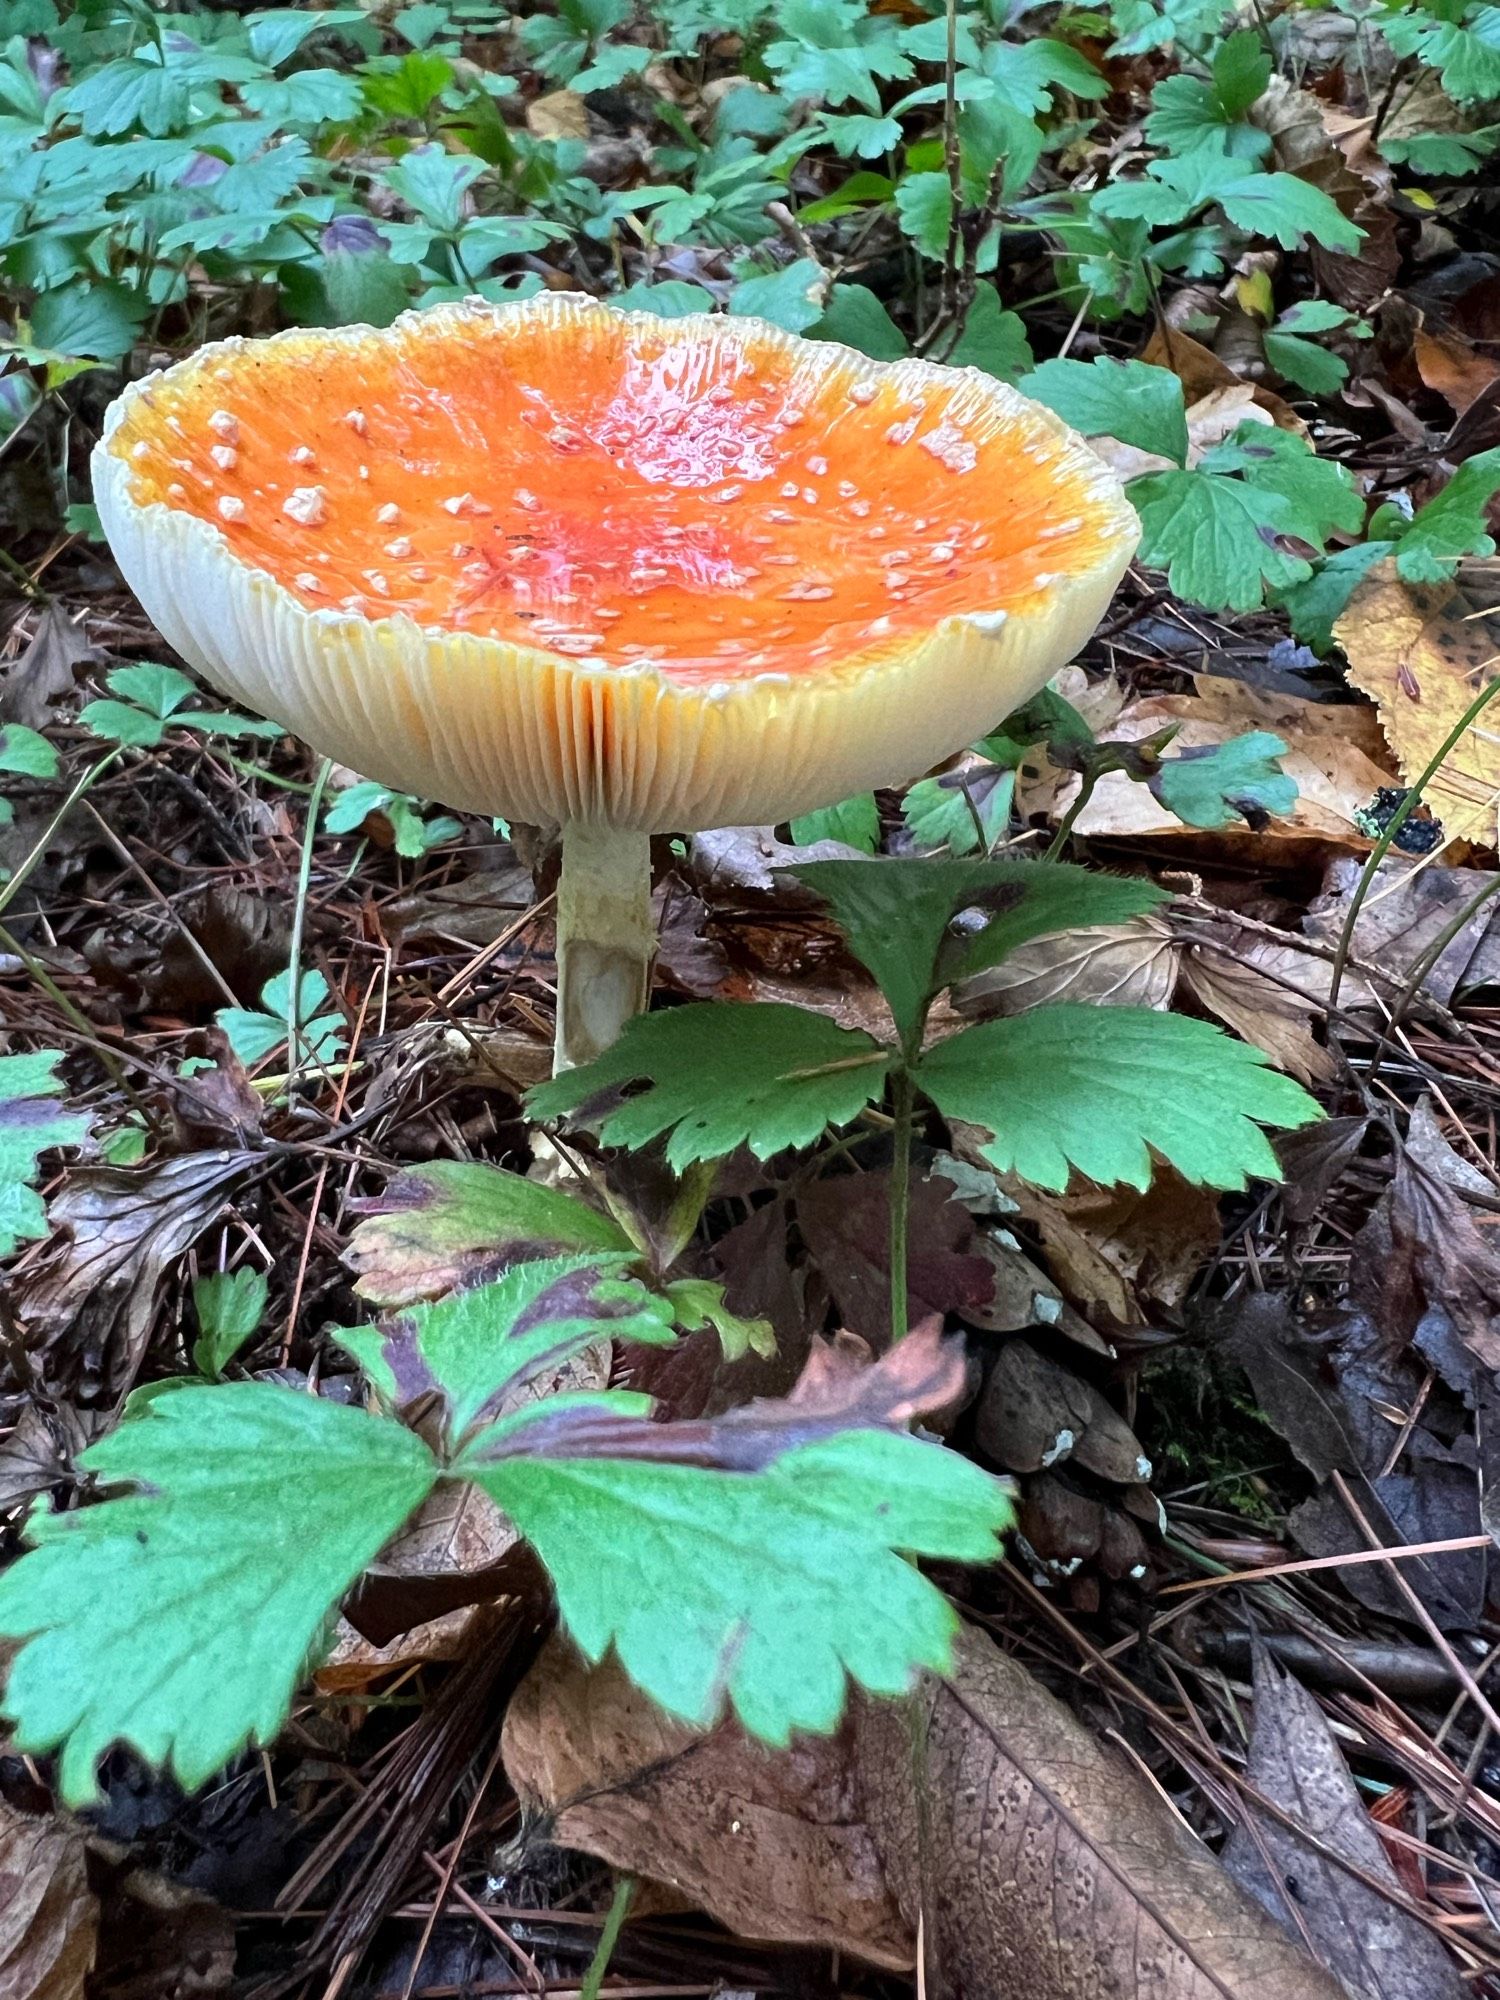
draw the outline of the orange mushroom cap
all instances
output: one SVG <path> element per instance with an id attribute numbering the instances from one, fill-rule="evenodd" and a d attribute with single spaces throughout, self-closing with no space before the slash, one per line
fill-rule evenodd
<path id="1" fill-rule="evenodd" d="M 97 506 L 121 569 L 165 637 L 218 688 L 370 778 L 462 808 L 532 821 L 588 822 L 645 832 L 783 819 L 877 784 L 909 779 L 985 731 L 1045 682 L 1092 633 L 1136 545 L 1139 525 L 1112 472 L 1049 411 L 975 370 L 871 361 L 839 345 L 798 339 L 760 322 L 705 316 L 670 321 L 549 293 L 511 306 L 474 301 L 405 315 L 386 331 L 359 327 L 220 342 L 127 390 L 112 407 L 93 463 Z"/>

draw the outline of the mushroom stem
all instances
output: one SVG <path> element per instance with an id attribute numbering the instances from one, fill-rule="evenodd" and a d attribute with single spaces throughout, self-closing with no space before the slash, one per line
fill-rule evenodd
<path id="1" fill-rule="evenodd" d="M 650 970 L 656 939 L 651 913 L 650 835 L 576 821 L 564 826 L 557 910 L 558 1005 L 554 1073 L 588 1063 L 613 1044 L 625 1022 L 645 1009 L 649 996 Z"/>

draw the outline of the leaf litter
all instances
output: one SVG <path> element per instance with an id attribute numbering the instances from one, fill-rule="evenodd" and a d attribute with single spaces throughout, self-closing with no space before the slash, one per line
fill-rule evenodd
<path id="1" fill-rule="evenodd" d="M 663 1074 L 602 1110 L 606 1133 L 661 1131 L 686 1179 L 729 1140 L 683 1236 L 648 1184 L 540 1133 L 521 1093 L 545 1077 L 554 979 L 549 831 L 434 819 L 396 793 L 318 830 L 298 896 L 310 764 L 293 745 L 174 725 L 172 707 L 122 726 L 115 659 L 166 666 L 115 576 L 84 545 L 22 535 L 23 591 L 0 675 L 3 726 L 45 732 L 54 760 L 11 738 L 0 861 L 21 864 L 110 716 L 134 738 L 83 814 L 51 838 L 2 914 L 0 1087 L 1 1490 L 10 1523 L 39 1495 L 98 1538 L 97 1617 L 132 1559 L 126 1520 L 164 1496 L 199 1549 L 209 1443 L 198 1285 L 237 1270 L 264 1277 L 265 1310 L 222 1364 L 244 1435 L 219 1443 L 239 1505 L 285 1513 L 316 1430 L 358 1435 L 366 1392 L 335 1332 L 377 1314 L 393 1399 L 416 1386 L 386 1518 L 360 1524 L 376 1559 L 337 1622 L 285 1631 L 262 1736 L 196 1798 L 117 1748 L 85 1815 L 55 1809 L 52 1764 L 5 1760 L 0 1966 L 27 2000 L 155 2000 L 257 1978 L 268 1992 L 576 1991 L 618 1874 L 643 1878 L 613 1968 L 658 1990 L 894 1996 L 949 1992 L 1416 1996 L 1500 1991 L 1500 1786 L 1490 1716 L 1500 1320 L 1491 893 L 1500 780 L 1485 717 L 1464 733 L 1372 878 L 1364 866 L 1410 785 L 1495 672 L 1494 566 L 1483 559 L 1497 403 L 1496 276 L 1437 219 L 1406 191 L 1436 119 L 1460 155 L 1488 129 L 1425 74 L 1379 126 L 1333 102 L 1391 86 L 1395 58 L 1378 32 L 1317 12 L 1277 21 L 1297 87 L 1269 69 L 1238 125 L 1216 63 L 1213 119 L 1366 231 L 1243 252 L 1220 282 L 1176 278 L 1125 342 L 1032 313 L 1062 357 L 1037 370 L 1146 502 L 1161 564 L 1132 574 L 1103 633 L 1056 683 L 1108 754 L 1092 767 L 1057 721 L 804 826 L 715 830 L 659 855 L 664 994 L 802 1008 L 796 1062 L 849 1061 L 839 1100 L 768 1113 L 760 1084 L 789 1058 L 748 1048 L 742 1104 L 706 1146 L 691 1076 Z M 919 1426 L 1015 1484 L 1014 1569 L 928 1568 L 964 1616 L 956 1674 L 770 1755 L 728 1720 L 693 1728 L 548 1631 L 548 1588 L 483 1488 L 508 1476 L 499 1455 L 421 1498 L 443 1425 L 490 1385 L 415 1364 L 413 1324 L 531 1261 L 592 1255 L 719 1302 L 673 1345 L 591 1343 L 544 1386 L 650 1392 L 710 1459 L 860 1407 Z M 878 906 L 841 936 L 811 865 L 926 854 L 933 882 L 985 846 L 1028 862 L 1056 839 L 1118 905 L 1096 922 L 1032 934 L 994 965 L 957 889 L 938 913 L 957 983 L 922 1016 L 935 1079 L 962 1071 L 954 1039 L 979 1022 L 1019 1097 L 1039 1059 L 1028 1015 L 1055 1001 L 1176 1013 L 1184 1034 L 1158 1092 L 1193 1074 L 1199 1014 L 1314 1087 L 1334 1117 L 1277 1141 L 1286 1180 L 1219 1195 L 1161 1164 L 1149 1190 L 1090 1183 L 1132 1166 L 1109 1133 L 1111 1099 L 1023 1184 L 968 1095 L 924 1112 L 915 1161 L 906 1363 L 920 1383 L 884 1374 L 892 1154 L 879 1103 L 891 1030 L 925 1005 L 890 963 L 922 956 Z M 600 132 L 631 58 L 605 92 L 521 86 L 530 134 L 589 148 L 585 177 L 706 128 L 711 96 L 676 62 L 651 66 L 671 127 Z M 629 246 L 630 271 L 722 299 L 734 287 L 723 245 Z M 326 1545 L 347 1499 L 330 1482 L 308 1499 L 281 1565 L 330 1563 L 329 1604 L 350 1563 Z M 294 907 L 318 1059 L 289 1079 L 284 1020 Z M 1104 58 L 1118 106 L 1157 117 L 1164 66 L 1145 44 Z M 662 1426 L 578 1408 L 572 1447 L 660 1454 Z M 109 1498 L 112 1459 L 155 1431 L 157 1494 Z M 196 1779 L 223 1763 L 209 1689 L 178 1769 Z M 1268 609 L 1209 551 L 1217 537 L 1264 568 Z M 784 1145 L 852 1117 L 836 1152 L 789 1166 Z M 1190 471 L 1194 550 L 1160 526 Z M 1068 169 L 1117 181 L 1121 157 L 1085 142 Z M 207 1620 L 201 1650 L 232 1678 L 235 1632 Z M 737 1320 L 777 1335 L 733 1359 L 722 1327 Z M 134 1636 L 140 1699 L 160 1665 L 149 1629 Z M 1156 1146 L 1192 1170 L 1191 1141 L 1166 1119 Z M 241 1391 L 288 1393 L 269 1430 Z M 683 1591 L 640 1560 L 642 1601 Z M 621 1526 L 614 1581 L 631 1570 L 639 1527 Z M 249 1579 L 245 1622 L 262 1618 L 269 1573 Z M 792 310 L 828 289 L 815 256 Z M 599 1579 L 563 1573 L 575 1607 Z"/>

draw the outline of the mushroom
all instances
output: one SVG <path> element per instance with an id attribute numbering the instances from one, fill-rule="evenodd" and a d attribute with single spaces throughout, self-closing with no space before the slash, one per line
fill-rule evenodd
<path id="1" fill-rule="evenodd" d="M 654 935 L 649 903 L 651 834 L 783 819 L 921 772 L 992 727 L 1065 663 L 1093 631 L 1136 545 L 1139 525 L 1112 472 L 1049 411 L 981 373 L 910 360 L 887 365 L 750 320 L 627 313 L 569 295 L 547 294 L 507 307 L 476 301 L 406 314 L 387 329 L 304 330 L 215 344 L 127 389 L 111 409 L 93 462 L 97 508 L 124 575 L 168 641 L 217 688 L 374 780 L 463 809 L 563 827 L 557 923 L 559 1067 L 590 1060 L 646 1002 Z"/>

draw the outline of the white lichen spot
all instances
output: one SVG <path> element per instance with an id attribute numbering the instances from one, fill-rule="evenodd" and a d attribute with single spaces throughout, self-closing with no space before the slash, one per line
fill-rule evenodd
<path id="1" fill-rule="evenodd" d="M 150 443 L 144 439 L 138 441 L 131 447 L 130 456 L 133 460 L 139 461 L 149 456 L 151 451 Z"/>
<path id="2" fill-rule="evenodd" d="M 211 413 L 207 420 L 208 428 L 226 444 L 236 444 L 239 438 L 239 422 L 229 411 L 220 409 Z"/>
<path id="3" fill-rule="evenodd" d="M 413 544 L 410 538 L 402 536 L 395 539 L 385 545 L 385 553 L 389 556 L 396 559 L 405 559 L 412 554 Z"/>
<path id="4" fill-rule="evenodd" d="M 225 495 L 217 501 L 217 510 L 221 517 L 228 521 L 238 521 L 244 519 L 247 511 L 245 502 L 237 496 Z M 168 489 L 177 491 L 182 489 Z"/>
<path id="5" fill-rule="evenodd" d="M 838 482 L 836 490 L 840 498 L 851 499 L 857 495 L 858 489 L 857 484 L 851 480 L 845 479 Z"/>
<path id="6" fill-rule="evenodd" d="M 367 431 L 367 422 L 365 414 L 361 409 L 356 408 L 350 410 L 346 413 L 344 421 L 357 435 L 364 436 Z"/>
<path id="7" fill-rule="evenodd" d="M 910 576 L 908 572 L 897 569 L 891 569 L 886 572 L 884 578 L 885 587 L 892 591 L 901 591 L 910 581 Z"/>
<path id="8" fill-rule="evenodd" d="M 369 465 L 364 464 L 360 464 L 357 469 L 357 475 L 360 480 L 364 482 L 368 482 L 371 476 Z"/>
<path id="9" fill-rule="evenodd" d="M 1039 1292 L 1033 1295 L 1032 1308 L 1034 1316 L 1038 1323 L 1054 1325 L 1059 1323 L 1062 1315 L 1062 1303 L 1060 1299 Z"/>
<path id="10" fill-rule="evenodd" d="M 454 517 L 465 516 L 490 512 L 488 508 L 483 507 L 477 502 L 472 494 L 466 492 L 462 494 L 444 498 L 440 504 L 444 511 Z"/>
<path id="11" fill-rule="evenodd" d="M 893 623 L 889 616 L 883 614 L 871 622 L 868 628 L 870 635 L 874 637 L 883 637 L 888 635 L 894 630 Z"/>
<path id="12" fill-rule="evenodd" d="M 321 579 L 313 573 L 303 572 L 297 575 L 294 580 L 296 587 L 306 594 L 323 594 L 325 587 Z"/>
<path id="13" fill-rule="evenodd" d="M 183 500 L 187 498 L 187 489 L 179 482 L 173 481 L 168 487 L 167 491 L 170 498 L 177 500 Z"/>
<path id="14" fill-rule="evenodd" d="M 849 507 L 850 514 L 859 519 L 867 518 L 872 510 L 872 503 L 867 499 L 855 499 L 850 502 Z"/>
<path id="15" fill-rule="evenodd" d="M 316 461 L 316 456 L 312 449 L 305 444 L 299 444 L 289 454 L 289 460 L 292 464 L 305 467 L 314 465 Z"/>
<path id="16" fill-rule="evenodd" d="M 1147 1574 L 1147 1566 L 1144 1561 L 1131 1567 L 1127 1575 L 1133 1580 L 1140 1580 Z"/>
<path id="17" fill-rule="evenodd" d="M 809 472 L 816 477 L 826 476 L 829 468 L 827 458 L 820 455 L 809 456 L 807 463 Z"/>
<path id="18" fill-rule="evenodd" d="M 1138 1480 L 1144 1482 L 1150 1479 L 1153 1467 L 1151 1459 L 1143 1454 L 1138 1456 L 1136 1464 L 1136 1475 Z"/>
<path id="19" fill-rule="evenodd" d="M 877 384 L 861 381 L 850 384 L 847 391 L 849 400 L 859 406 L 867 406 L 874 401 L 878 392 Z"/>
<path id="20" fill-rule="evenodd" d="M 361 572 L 373 593 L 380 596 L 390 595 L 390 588 L 388 580 L 382 573 L 372 569 L 368 569 Z"/>
<path id="21" fill-rule="evenodd" d="M 903 446 L 910 442 L 916 431 L 918 421 L 915 416 L 889 426 L 886 433 L 886 441 L 894 446 Z"/>
<path id="22" fill-rule="evenodd" d="M 801 489 L 801 497 L 804 503 L 810 506 L 817 506 L 819 497 L 817 489 L 809 486 Z"/>
<path id="23" fill-rule="evenodd" d="M 375 516 L 377 523 L 384 525 L 394 525 L 400 518 L 401 510 L 398 504 L 393 502 L 387 502 L 378 509 Z"/>
<path id="24" fill-rule="evenodd" d="M 216 445 L 210 448 L 210 456 L 217 469 L 226 472 L 233 471 L 238 463 L 238 451 L 231 445 Z"/>
<path id="25" fill-rule="evenodd" d="M 317 526 L 326 521 L 328 513 L 326 495 L 323 488 L 316 486 L 295 489 L 282 504 L 282 512 L 289 518 L 303 526 Z"/>
<path id="26" fill-rule="evenodd" d="M 537 496 L 526 488 L 517 488 L 514 495 L 515 503 L 522 511 L 531 512 L 539 511 L 541 503 Z"/>
<path id="27" fill-rule="evenodd" d="M 783 482 L 779 489 L 781 497 L 789 499 L 797 498 L 799 487 L 797 480 L 788 480 Z"/>
<path id="28" fill-rule="evenodd" d="M 955 546 L 950 543 L 939 543 L 934 545 L 930 551 L 930 558 L 933 562 L 946 564 L 952 562 L 956 559 L 958 552 Z"/>

